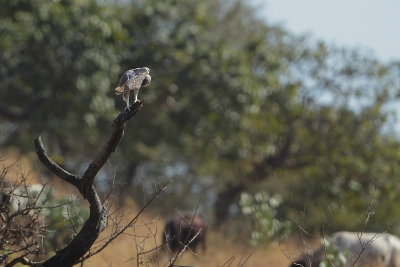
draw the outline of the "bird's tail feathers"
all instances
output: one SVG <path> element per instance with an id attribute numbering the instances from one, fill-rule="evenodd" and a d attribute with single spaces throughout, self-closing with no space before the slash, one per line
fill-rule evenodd
<path id="1" fill-rule="evenodd" d="M 115 94 L 117 94 L 118 95 L 123 93 L 124 92 L 124 88 L 120 86 L 116 88 L 115 89 Z"/>

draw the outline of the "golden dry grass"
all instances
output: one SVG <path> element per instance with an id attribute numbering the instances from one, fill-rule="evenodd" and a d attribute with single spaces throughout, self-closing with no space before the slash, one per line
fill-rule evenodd
<path id="1" fill-rule="evenodd" d="M 45 184 L 49 187 L 55 188 L 53 192 L 55 192 L 57 197 L 73 194 L 79 194 L 79 191 L 69 184 L 56 177 L 52 177 L 54 179 L 49 179 L 50 177 L 45 177 L 41 175 L 39 170 L 42 166 L 42 164 L 37 158 L 36 153 L 25 154 L 21 154 L 18 149 L 10 148 L 8 149 L 0 150 L 0 158 L 4 166 L 8 168 L 7 173 L 5 179 L 13 183 L 18 185 L 21 181 L 22 176 L 26 177 L 26 181 L 28 185 L 37 184 Z"/>
<path id="2" fill-rule="evenodd" d="M 189 251 L 185 252 L 176 262 L 176 264 L 186 266 L 241 266 L 241 262 L 246 264 L 243 266 L 288 266 L 290 262 L 282 251 L 299 254 L 299 250 L 295 248 L 295 242 L 288 242 L 280 247 L 275 243 L 266 248 L 254 248 L 233 242 L 229 237 L 225 237 L 214 231 L 209 231 L 207 238 L 207 247 L 206 251 L 199 250 L 197 255 Z M 138 265 L 137 256 L 137 252 L 150 250 L 160 244 L 164 221 L 160 219 L 151 218 L 148 214 L 144 213 L 135 228 L 129 230 L 126 235 L 120 236 L 108 247 L 101 253 L 91 258 L 85 262 L 84 266 L 146 266 L 144 263 Z M 161 253 L 158 261 L 147 266 L 165 266 L 168 260 L 165 254 Z M 132 212 L 128 217 L 134 216 L 134 208 L 130 208 Z M 107 230 L 102 234 L 107 236 Z M 149 258 L 155 254 L 148 254 Z M 145 261 L 145 256 L 140 259 Z"/>
<path id="3" fill-rule="evenodd" d="M 184 266 L 252 266 L 256 267 L 261 266 L 288 266 L 290 261 L 284 253 L 288 253 L 292 257 L 296 257 L 301 253 L 295 241 L 289 241 L 279 247 L 277 243 L 272 244 L 266 248 L 254 248 L 233 242 L 230 238 L 223 236 L 215 232 L 211 231 L 207 237 L 207 248 L 205 252 L 200 249 L 197 255 L 189 251 L 184 253 L 176 262 L 176 264 Z M 154 240 L 152 233 L 148 237 L 149 231 L 144 227 L 138 227 L 134 233 L 140 237 L 135 237 L 128 235 L 124 235 L 116 240 L 100 254 L 97 255 L 85 262 L 84 266 L 165 266 L 168 261 L 165 254 L 160 255 L 159 261 L 147 265 L 142 262 L 142 264 L 138 264 L 136 255 L 138 251 L 151 249 L 160 243 L 161 237 L 162 222 L 161 220 L 151 227 L 158 228 L 157 236 Z M 143 239 L 147 239 L 142 243 Z"/>
<path id="4" fill-rule="evenodd" d="M 16 149 L 11 148 L 9 149 L 0 151 L 0 158 L 4 166 L 8 168 L 8 172 L 5 178 L 10 181 L 15 183 L 21 180 L 21 176 L 25 176 L 28 177 L 28 182 L 31 184 L 37 183 L 40 181 L 37 170 L 36 166 L 33 165 L 32 155 L 23 155 Z"/>
<path id="5" fill-rule="evenodd" d="M 290 261 L 285 253 L 289 254 L 293 258 L 297 256 L 301 253 L 301 247 L 297 246 L 297 242 L 293 240 L 287 242 L 279 247 L 276 242 L 265 248 L 254 248 L 247 246 L 243 243 L 235 242 L 230 238 L 210 229 L 207 236 L 207 247 L 206 251 L 199 250 L 198 255 L 196 255 L 190 251 L 185 252 L 176 262 L 176 264 L 186 266 L 244 266 L 280 266 L 288 266 Z M 145 212 L 139 218 L 138 222 L 124 234 L 120 236 L 101 252 L 84 262 L 84 266 L 122 266 L 165 266 L 167 260 L 166 256 L 161 255 L 157 264 L 145 264 L 147 258 L 142 256 L 143 262 L 138 264 L 137 257 L 138 252 L 150 250 L 160 244 L 165 221 L 149 213 Z M 7 178 L 12 181 L 18 180 L 21 175 L 29 175 L 29 183 L 33 184 L 45 181 L 38 173 L 38 165 L 41 164 L 37 159 L 35 154 L 26 155 L 22 155 L 15 149 L 8 149 L 0 152 L 0 158 L 5 159 L 5 165 L 15 164 L 10 168 Z M 49 185 L 53 186 L 58 195 L 67 195 L 73 193 L 77 193 L 77 191 L 65 182 L 57 178 L 50 180 Z M 137 214 L 139 208 L 133 200 L 128 200 L 120 212 L 124 212 L 124 223 L 126 223 Z M 98 240 L 102 240 L 108 236 L 112 228 L 112 221 L 109 221 L 109 228 L 104 231 Z M 94 247 L 100 246 L 103 242 L 97 242 Z M 148 258 L 155 254 L 149 253 L 147 257 Z"/>

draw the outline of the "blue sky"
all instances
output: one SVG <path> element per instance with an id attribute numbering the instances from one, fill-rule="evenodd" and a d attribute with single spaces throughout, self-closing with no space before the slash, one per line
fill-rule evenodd
<path id="1" fill-rule="evenodd" d="M 400 60 L 400 0 L 253 0 L 259 8 L 259 15 L 266 19 L 270 23 L 282 25 L 291 32 L 300 34 L 303 33 L 310 33 L 313 38 L 323 40 L 340 46 L 353 47 L 359 47 L 368 51 L 385 62 L 393 60 Z"/>

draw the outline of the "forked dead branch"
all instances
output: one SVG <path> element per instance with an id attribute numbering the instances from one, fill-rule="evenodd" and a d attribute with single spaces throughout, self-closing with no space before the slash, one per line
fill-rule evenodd
<path id="1" fill-rule="evenodd" d="M 100 234 L 107 226 L 108 211 L 101 201 L 94 187 L 94 180 L 98 172 L 111 155 L 116 149 L 124 133 L 125 122 L 137 114 L 143 105 L 143 101 L 136 101 L 130 108 L 123 111 L 114 119 L 113 130 L 109 139 L 98 154 L 94 158 L 82 176 L 69 172 L 58 165 L 48 157 L 41 140 L 40 135 L 35 141 L 35 150 L 42 163 L 51 171 L 59 177 L 76 187 L 85 199 L 89 202 L 90 208 L 90 212 L 89 217 L 80 231 L 72 240 L 68 245 L 59 251 L 52 257 L 44 262 L 38 263 L 28 262 L 30 261 L 24 258 L 24 264 L 35 266 L 71 266 L 80 262 L 82 258 L 89 250 Z"/>

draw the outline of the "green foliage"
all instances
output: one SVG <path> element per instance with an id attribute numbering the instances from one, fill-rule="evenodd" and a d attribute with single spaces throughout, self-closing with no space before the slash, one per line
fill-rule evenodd
<path id="1" fill-rule="evenodd" d="M 48 230 L 46 234 L 46 247 L 50 252 L 54 252 L 58 249 L 63 247 L 71 241 L 74 236 L 79 232 L 89 215 L 88 210 L 82 207 L 73 195 L 69 198 L 54 199 L 54 195 L 51 194 L 46 203 L 47 210 L 44 210 L 44 220 L 48 227 Z"/>
<path id="2" fill-rule="evenodd" d="M 333 243 L 325 239 L 324 244 L 324 252 L 323 252 L 325 256 L 324 258 L 319 265 L 321 267 L 327 267 L 331 266 L 340 267 L 344 267 L 348 265 L 346 265 L 349 254 L 349 252 L 344 250 L 340 250 L 332 244 Z"/>
<path id="3" fill-rule="evenodd" d="M 1 49 L 0 84 L 0 141 L 3 146 L 15 145 L 26 150 L 31 150 L 33 137 L 42 132 L 51 143 L 51 150 L 60 155 L 57 161 L 68 166 L 84 164 L 93 151 L 104 143 L 117 107 L 122 109 L 124 104 L 120 97 L 113 96 L 113 90 L 122 72 L 133 67 L 146 66 L 151 69 L 152 85 L 142 89 L 139 98 L 146 101 L 140 115 L 126 128 L 125 135 L 110 165 L 117 168 L 117 186 L 128 191 L 134 178 L 143 177 L 137 184 L 142 183 L 146 192 L 163 179 L 177 181 L 171 186 L 169 207 L 194 208 L 202 195 L 204 210 L 222 210 L 232 218 L 242 192 L 264 192 L 270 195 L 279 194 L 283 198 L 278 210 L 281 218 L 298 222 L 307 230 L 316 230 L 329 219 L 335 228 L 356 229 L 360 220 L 348 220 L 348 214 L 361 219 L 373 199 L 377 209 L 369 225 L 370 229 L 380 231 L 400 220 L 400 211 L 395 204 L 400 200 L 397 185 L 399 140 L 387 129 L 391 120 L 390 105 L 399 95 L 398 64 L 385 65 L 361 51 L 339 48 L 301 36 L 294 36 L 280 27 L 274 27 L 256 18 L 255 13 L 241 1 L 153 0 L 115 3 L 92 0 L 38 1 L 5 1 L 0 12 Z M 224 220 L 224 214 L 216 214 L 216 220 Z"/>
<path id="4" fill-rule="evenodd" d="M 47 252 L 52 253 L 66 245 L 79 232 L 89 215 L 89 213 L 87 209 L 81 206 L 79 202 L 74 195 L 68 197 L 57 197 L 54 189 L 47 186 L 42 187 L 41 185 L 26 186 L 21 184 L 13 194 L 19 197 L 18 202 L 13 204 L 17 204 L 17 211 L 12 211 L 18 214 L 19 219 L 23 219 L 23 215 L 27 217 L 28 220 L 32 220 L 31 216 L 38 217 L 43 227 L 45 236 L 40 235 L 35 237 L 39 239 L 39 242 Z"/>
<path id="5" fill-rule="evenodd" d="M 40 212 L 43 217 L 42 219 L 47 227 L 46 236 L 44 240 L 47 248 L 50 252 L 54 252 L 58 249 L 64 247 L 80 230 L 89 215 L 89 211 L 81 206 L 74 195 L 68 198 L 57 198 L 52 189 L 44 186 L 43 192 L 33 191 L 29 191 L 29 201 L 32 208 L 36 207 L 40 207 Z"/>
<path id="6" fill-rule="evenodd" d="M 121 40 L 123 30 L 120 23 L 109 6 L 100 4 L 94 0 L 82 1 L 6 1 L 2 6 L 0 25 L 2 36 L 0 47 L 2 54 L 0 72 L 0 96 L 3 116 L 13 122 L 13 126 L 3 125 L 5 142 L 9 145 L 16 145 L 31 150 L 33 137 L 41 132 L 46 134 L 66 151 L 83 145 L 87 146 L 97 141 L 102 129 L 103 122 L 115 111 L 110 89 L 121 71 L 119 67 L 120 50 L 116 44 Z"/>
<path id="7" fill-rule="evenodd" d="M 253 195 L 246 193 L 241 193 L 240 204 L 243 214 L 250 217 L 254 224 L 253 230 L 251 234 L 251 243 L 255 246 L 268 244 L 273 239 L 279 238 L 279 239 L 287 237 L 290 232 L 290 222 L 277 219 L 277 210 L 282 201 L 281 197 L 277 195 L 271 196 L 264 192 L 260 192 Z"/>

